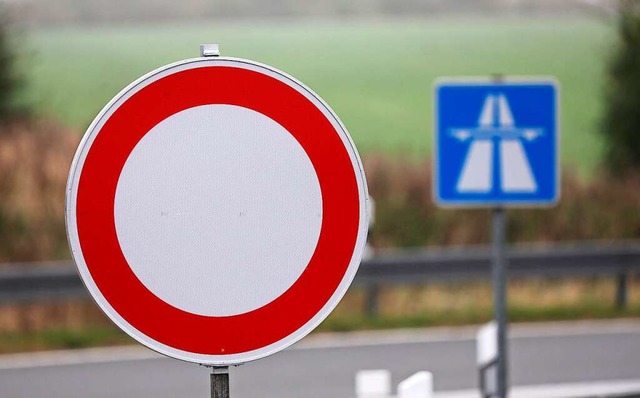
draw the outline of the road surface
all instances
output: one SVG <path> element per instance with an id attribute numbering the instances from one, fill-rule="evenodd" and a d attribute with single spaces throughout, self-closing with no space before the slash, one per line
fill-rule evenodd
<path id="1" fill-rule="evenodd" d="M 272 398 L 327 397 L 346 398 L 354 396 L 354 375 L 360 369 L 390 369 L 394 384 L 419 370 L 433 371 L 436 391 L 471 389 L 477 386 L 475 362 L 475 327 L 463 327 L 343 334 L 319 334 L 308 337 L 293 347 L 273 356 L 231 369 L 231 398 Z M 0 398 L 29 397 L 68 398 L 133 397 L 173 398 L 178 397 L 209 397 L 208 369 L 199 366 L 165 358 L 143 348 L 134 346 L 112 349 L 99 349 L 54 353 L 0 356 Z M 510 376 L 513 385 L 545 385 L 563 383 L 603 382 L 621 380 L 640 380 L 640 321 L 589 322 L 518 325 L 512 327 L 510 338 Z"/>

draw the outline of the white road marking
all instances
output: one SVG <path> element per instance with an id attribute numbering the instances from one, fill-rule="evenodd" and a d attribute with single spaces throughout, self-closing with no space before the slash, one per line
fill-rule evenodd
<path id="1" fill-rule="evenodd" d="M 0 370 L 10 370 L 34 368 L 58 366 L 68 366 L 116 362 L 127 362 L 131 361 L 166 358 L 164 356 L 141 346 L 123 346 L 119 347 L 112 347 L 57 351 L 19 354 L 0 355 Z"/>
<path id="2" fill-rule="evenodd" d="M 505 127 L 513 127 L 515 123 L 508 103 L 504 95 L 500 95 L 498 98 L 499 102 L 499 120 L 500 126 Z"/>
<path id="3" fill-rule="evenodd" d="M 493 175 L 493 164 L 492 159 L 494 147 L 493 142 L 489 139 L 477 139 L 472 142 L 464 164 L 462 173 L 456 188 L 458 192 L 463 192 L 467 193 L 471 192 L 482 193 L 490 192 L 493 183 L 492 179 Z"/>
<path id="4" fill-rule="evenodd" d="M 496 98 L 494 96 L 488 95 L 485 100 L 478 123 L 482 127 L 493 127 L 494 117 L 495 102 Z"/>
<path id="5" fill-rule="evenodd" d="M 530 386 L 520 386 L 512 388 L 509 395 L 510 398 L 574 398 L 578 396 L 587 396 L 591 397 L 602 396 L 609 396 L 613 394 L 624 394 L 640 392 L 640 380 L 625 380 L 603 381 L 580 383 L 573 383 Z M 479 390 L 468 390 L 437 392 L 435 394 L 435 398 L 480 398 Z"/>
<path id="6" fill-rule="evenodd" d="M 503 139 L 500 143 L 501 171 L 501 183 L 503 192 L 526 193 L 537 191 L 537 185 L 535 182 L 530 165 L 527 159 L 526 153 L 520 140 L 516 139 Z"/>

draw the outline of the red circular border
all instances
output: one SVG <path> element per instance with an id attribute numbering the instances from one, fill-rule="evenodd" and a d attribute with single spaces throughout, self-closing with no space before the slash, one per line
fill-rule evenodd
<path id="1" fill-rule="evenodd" d="M 268 75 L 241 68 L 225 66 L 204 66 L 176 72 L 153 82 L 139 90 L 117 108 L 96 135 L 83 164 L 78 185 L 76 213 L 78 236 L 85 262 L 94 282 L 105 299 L 121 317 L 137 330 L 155 341 L 183 351 L 208 355 L 227 355 L 252 351 L 277 342 L 298 330 L 320 311 L 337 289 L 347 270 L 354 252 L 358 232 L 360 207 L 358 186 L 353 165 L 341 138 L 325 115 L 305 96 L 290 86 Z M 113 209 L 118 180 L 127 158 L 141 138 L 161 121 L 182 110 L 208 104 L 224 104 L 241 106 L 261 113 L 280 123 L 304 148 L 317 174 L 322 194 L 323 220 L 316 249 L 307 267 L 297 281 L 283 294 L 263 307 L 239 315 L 219 317 L 196 315 L 174 307 L 160 299 L 145 287 L 135 275 L 125 259 L 117 238 Z"/>

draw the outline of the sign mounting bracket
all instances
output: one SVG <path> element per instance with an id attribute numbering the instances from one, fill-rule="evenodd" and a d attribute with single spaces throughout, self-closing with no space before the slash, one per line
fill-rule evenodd
<path id="1" fill-rule="evenodd" d="M 201 44 L 200 47 L 200 51 L 201 57 L 216 57 L 220 56 L 220 53 L 219 44 Z"/>

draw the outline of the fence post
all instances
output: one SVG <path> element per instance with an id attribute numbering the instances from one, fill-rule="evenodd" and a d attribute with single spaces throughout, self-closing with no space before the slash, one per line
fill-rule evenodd
<path id="1" fill-rule="evenodd" d="M 616 309 L 626 309 L 627 305 L 627 296 L 628 274 L 623 271 L 616 275 Z"/>

